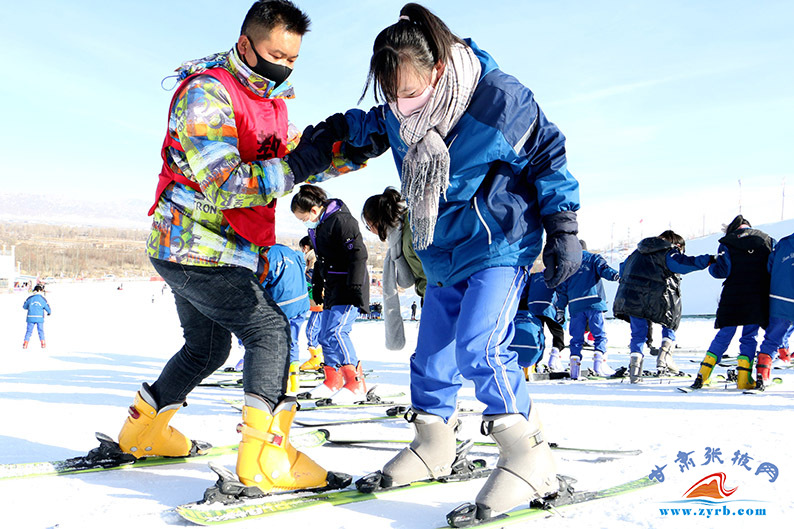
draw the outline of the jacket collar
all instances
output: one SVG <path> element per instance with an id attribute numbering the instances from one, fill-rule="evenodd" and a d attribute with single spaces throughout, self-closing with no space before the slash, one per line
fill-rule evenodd
<path id="1" fill-rule="evenodd" d="M 230 51 L 217 53 L 198 59 L 190 60 L 183 63 L 176 69 L 176 77 L 179 82 L 190 76 L 212 68 L 223 68 L 230 72 L 239 82 L 257 96 L 270 99 L 291 99 L 295 97 L 293 86 L 287 81 L 277 86 L 271 81 L 252 71 L 239 56 L 235 45 Z"/>

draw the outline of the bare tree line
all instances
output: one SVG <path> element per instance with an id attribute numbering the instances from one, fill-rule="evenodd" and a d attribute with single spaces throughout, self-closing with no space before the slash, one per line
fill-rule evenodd
<path id="1" fill-rule="evenodd" d="M 0 223 L 0 245 L 15 246 L 15 256 L 21 274 L 43 277 L 68 278 L 95 278 L 111 274 L 118 277 L 133 276 L 150 276 L 156 274 L 149 261 L 144 247 L 150 230 L 18 223 Z M 386 246 L 379 241 L 375 243 L 367 242 L 370 264 L 381 269 Z M 278 242 L 294 248 L 298 247 L 298 238 L 279 238 Z"/>

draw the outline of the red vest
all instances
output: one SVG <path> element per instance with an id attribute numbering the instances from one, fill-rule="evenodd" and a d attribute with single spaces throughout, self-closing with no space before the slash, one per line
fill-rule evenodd
<path id="1" fill-rule="evenodd" d="M 238 149 L 243 163 L 282 157 L 288 152 L 286 148 L 288 129 L 287 111 L 284 99 L 268 99 L 260 97 L 241 84 L 233 75 L 223 68 L 213 68 L 188 77 L 182 83 L 176 91 L 169 107 L 169 116 L 174 103 L 188 82 L 197 75 L 208 75 L 220 81 L 231 96 L 238 138 Z M 225 219 L 235 232 L 247 240 L 259 246 L 270 246 L 275 244 L 275 199 L 269 205 L 256 207 L 222 210 Z M 174 181 L 200 191 L 199 185 L 178 172 L 173 171 L 168 164 L 166 155 L 168 146 L 184 152 L 180 142 L 171 136 L 167 130 L 161 153 L 163 164 L 159 178 L 154 205 L 149 210 L 149 215 L 153 214 L 162 193 L 169 184 Z"/>

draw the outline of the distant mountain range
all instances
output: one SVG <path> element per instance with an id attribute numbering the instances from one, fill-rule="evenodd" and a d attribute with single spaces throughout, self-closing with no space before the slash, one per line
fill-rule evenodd
<path id="1" fill-rule="evenodd" d="M 20 194 L 0 193 L 0 222 L 122 228 L 131 229 L 149 229 L 152 219 L 147 215 L 151 202 L 139 199 L 119 200 L 84 200 L 41 194 Z M 282 202 L 277 209 L 277 235 L 284 237 L 301 237 L 306 235 L 306 231 L 289 210 L 289 202 Z"/>

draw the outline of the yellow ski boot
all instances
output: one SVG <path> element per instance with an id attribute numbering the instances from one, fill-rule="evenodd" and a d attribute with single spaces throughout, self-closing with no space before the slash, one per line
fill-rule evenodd
<path id="1" fill-rule="evenodd" d="M 740 355 L 737 360 L 738 365 L 737 370 L 737 388 L 741 390 L 754 389 L 755 387 L 755 381 L 752 377 L 752 363 L 745 355 Z"/>
<path id="2" fill-rule="evenodd" d="M 290 363 L 289 372 L 287 391 L 286 394 L 291 396 L 295 396 L 298 392 L 300 387 L 300 375 L 299 373 L 300 369 L 300 365 L 298 361 Z"/>
<path id="3" fill-rule="evenodd" d="M 133 405 L 128 410 L 129 414 L 119 434 L 119 446 L 123 452 L 131 454 L 137 458 L 152 456 L 183 457 L 196 454 L 204 447 L 194 443 L 180 432 L 169 425 L 169 421 L 184 403 L 177 403 L 166 406 L 158 410 L 149 385 L 144 383 L 141 389 L 136 395 Z"/>
<path id="4" fill-rule="evenodd" d="M 268 403 L 258 395 L 246 393 L 242 414 L 243 424 L 238 425 L 238 431 L 243 435 L 239 448 L 236 469 L 239 479 L 244 485 L 257 487 L 266 493 L 304 489 L 323 488 L 330 485 L 330 474 L 302 452 L 296 450 L 289 442 L 290 429 L 297 410 L 297 402 L 291 398 L 283 399 L 272 413 Z"/>
<path id="5" fill-rule="evenodd" d="M 316 348 L 309 347 L 308 350 L 311 356 L 310 359 L 305 362 L 300 366 L 300 370 L 305 371 L 316 371 L 320 370 L 324 359 L 322 351 L 322 347 L 318 345 Z"/>
<path id="6" fill-rule="evenodd" d="M 711 374 L 717 362 L 717 357 L 714 353 L 708 352 L 707 353 L 704 359 L 700 364 L 701 366 L 694 382 L 691 386 L 694 389 L 700 389 L 709 384 Z"/>

